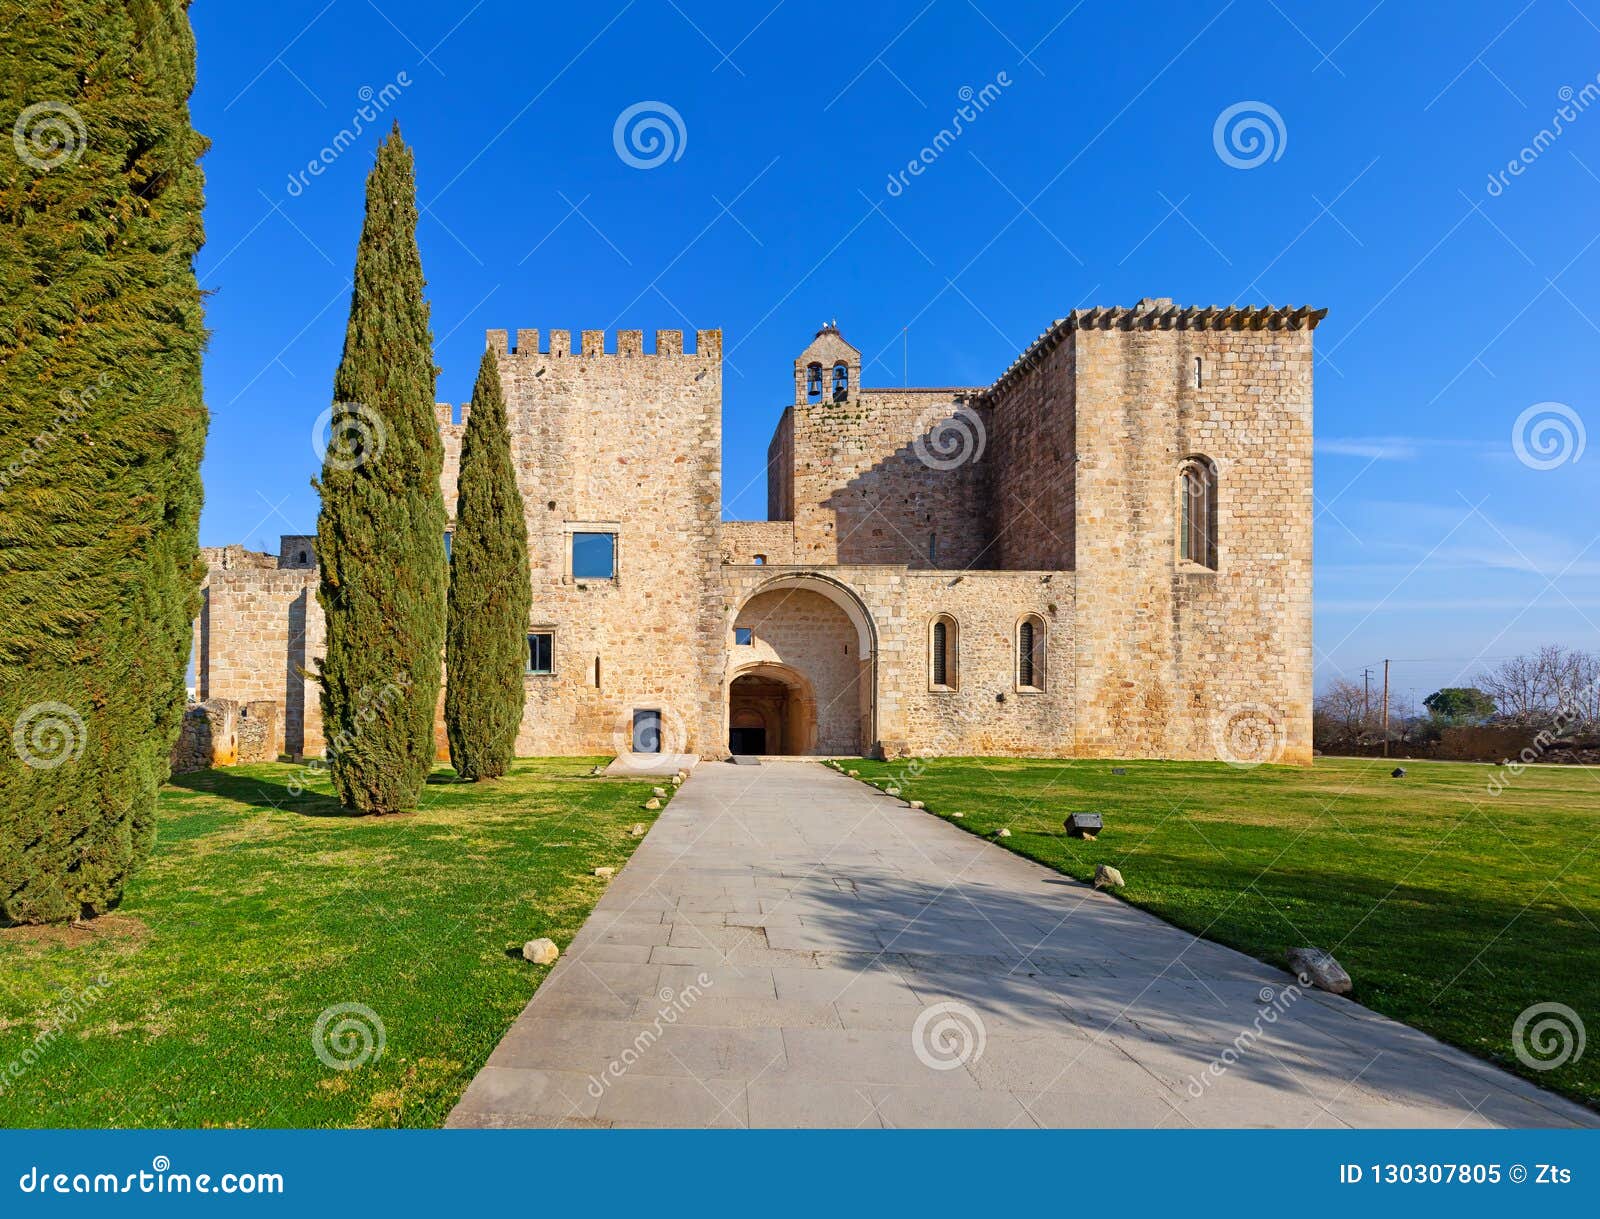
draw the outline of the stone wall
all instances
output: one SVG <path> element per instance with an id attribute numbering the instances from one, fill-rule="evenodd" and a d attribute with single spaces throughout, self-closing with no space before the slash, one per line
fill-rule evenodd
<path id="1" fill-rule="evenodd" d="M 1100 311 L 1100 317 L 1077 319 L 1060 341 L 1075 346 L 1076 517 L 1075 521 L 1077 709 L 1074 753 L 1082 756 L 1185 757 L 1308 762 L 1311 756 L 1311 443 L 1312 325 L 1257 326 L 1242 311 L 1227 315 L 1218 328 L 1176 325 L 1170 302 L 1149 300 L 1133 310 Z M 1180 467 L 1192 455 L 1211 459 L 1219 473 L 1216 570 L 1183 561 L 1177 551 Z M 1025 375 L 1042 394 L 1039 370 Z"/>
<path id="2" fill-rule="evenodd" d="M 842 608 L 816 591 L 799 588 L 770 591 L 749 598 L 734 617 L 734 628 L 750 627 L 753 637 L 750 645 L 739 645 L 729 640 L 730 659 L 728 677 L 731 682 L 743 671 L 778 666 L 800 676 L 815 707 L 814 746 L 806 751 L 824 754 L 857 754 L 873 743 L 862 735 L 862 659 L 854 626 Z"/>
<path id="3" fill-rule="evenodd" d="M 817 564 L 887 564 L 951 569 L 994 565 L 986 553 L 992 532 L 988 509 L 990 459 L 985 455 L 970 459 L 988 426 L 988 410 L 967 405 L 960 390 L 904 391 L 867 390 L 854 400 L 796 404 L 792 409 L 793 493 L 797 560 Z"/>
<path id="4" fill-rule="evenodd" d="M 1074 587 L 1071 573 L 1027 571 L 1005 572 L 972 571 L 955 580 L 933 573 L 907 572 L 903 646 L 896 650 L 885 675 L 896 683 L 903 696 L 903 740 L 913 753 L 1027 756 L 1069 756 L 1074 750 Z M 1034 689 L 1017 682 L 1017 629 L 1024 616 L 1035 616 L 1043 626 L 1043 673 Z M 948 617 L 954 629 L 947 634 L 948 689 L 932 686 L 931 639 L 933 622 Z"/>
<path id="5" fill-rule="evenodd" d="M 778 565 L 789 565 L 796 562 L 796 542 L 793 522 L 786 520 L 766 521 L 723 521 L 721 528 L 721 558 L 723 563 L 750 564 L 761 562 Z"/>
<path id="6" fill-rule="evenodd" d="M 278 713 L 278 703 L 270 699 L 258 699 L 241 704 L 236 724 L 237 760 L 240 764 L 275 761 L 280 757 L 279 743 L 282 739 Z"/>
<path id="7" fill-rule="evenodd" d="M 818 705 L 825 701 L 822 691 L 843 689 L 844 659 L 854 660 L 863 670 L 857 684 L 863 750 L 883 749 L 892 754 L 984 753 L 1059 756 L 1072 750 L 1073 676 L 1072 664 L 1073 590 L 1071 573 L 1017 572 L 948 573 L 878 565 L 779 568 L 731 565 L 723 568 L 724 599 L 728 607 L 729 659 L 721 676 L 722 688 L 753 661 L 768 660 L 793 666 L 819 686 Z M 1015 680 L 1016 623 L 1030 613 L 1045 624 L 1046 677 L 1041 690 L 1021 690 Z M 958 679 L 951 691 L 930 689 L 929 632 L 934 616 L 948 613 L 958 625 Z M 731 644 L 734 627 L 754 625 L 757 644 L 750 650 Z M 814 624 L 825 615 L 817 604 L 828 598 L 826 639 Z M 762 646 L 763 635 L 775 643 L 770 657 Z"/>
<path id="8" fill-rule="evenodd" d="M 684 353 L 681 331 L 656 331 L 654 354 L 643 352 L 642 331 L 621 331 L 608 354 L 603 331 L 583 331 L 580 350 L 572 351 L 569 331 L 551 331 L 542 351 L 539 331 L 521 330 L 511 351 L 504 331 L 489 331 L 489 348 L 497 353 L 507 402 L 513 454 L 527 518 L 533 597 L 529 630 L 553 633 L 553 673 L 526 677 L 527 703 L 516 749 L 523 754 L 584 754 L 626 749 L 634 710 L 662 710 L 669 748 L 696 751 L 723 712 L 703 676 L 719 666 L 724 635 L 716 584 L 721 522 L 721 333 L 698 331 L 694 352 Z M 580 530 L 616 534 L 616 579 L 576 581 L 570 571 L 571 536 Z M 704 749 L 721 749 L 726 742 L 705 740 Z"/>
<path id="9" fill-rule="evenodd" d="M 526 512 L 533 596 L 529 630 L 553 634 L 552 672 L 528 675 L 518 753 L 564 755 L 626 751 L 635 711 L 661 711 L 666 749 L 719 757 L 727 751 L 730 683 L 743 672 L 759 679 L 746 702 L 751 718 L 811 716 L 809 747 L 830 752 L 1216 758 L 1267 744 L 1267 760 L 1310 760 L 1311 341 L 1319 315 L 1308 310 L 1182 310 L 1148 299 L 1131 309 L 1077 311 L 1054 325 L 988 389 L 861 389 L 861 354 L 826 326 L 794 364 L 795 403 L 783 413 L 769 450 L 769 522 L 721 521 L 721 332 L 701 330 L 688 354 L 680 331 L 658 331 L 648 354 L 640 331 L 584 332 L 575 350 L 568 331 L 487 332 L 506 391 L 512 451 Z M 326 630 L 316 599 L 315 539 L 293 536 L 272 557 L 230 547 L 212 550 L 198 637 L 199 695 L 274 704 L 273 750 L 314 757 L 323 747 L 314 670 Z M 1216 567 L 1184 562 L 1177 553 L 1180 467 L 1189 457 L 1205 457 L 1219 472 Z M 575 532 L 615 534 L 615 578 L 574 578 L 569 557 Z M 463 426 L 443 405 L 437 414 L 445 455 L 443 487 L 453 520 Z M 1017 680 L 1018 622 L 1036 619 L 1044 676 L 1030 688 Z M 932 622 L 949 615 L 953 680 L 935 689 L 928 665 Z M 735 626 L 754 626 L 755 644 L 734 644 Z"/>
<path id="10" fill-rule="evenodd" d="M 171 772 L 175 774 L 189 773 L 218 766 L 234 765 L 238 760 L 238 738 L 239 704 L 235 700 L 219 698 L 192 704 L 187 708 L 181 725 L 179 738 L 170 757 Z"/>
<path id="11" fill-rule="evenodd" d="M 316 593 L 319 574 L 316 566 L 279 568 L 279 557 L 227 548 L 202 550 L 209 569 L 202 590 L 202 608 L 197 627 L 197 698 L 223 697 L 245 703 L 265 699 L 281 709 L 273 724 L 272 754 L 313 755 L 321 750 L 320 713 L 316 683 L 306 680 L 323 638 L 322 616 Z"/>
<path id="12" fill-rule="evenodd" d="M 1062 343 L 1042 353 L 1026 375 L 1017 375 L 991 395 L 993 426 L 988 439 L 994 469 L 992 511 L 995 530 L 993 567 L 1020 570 L 1070 570 L 1076 565 L 1077 469 L 1075 343 Z"/>

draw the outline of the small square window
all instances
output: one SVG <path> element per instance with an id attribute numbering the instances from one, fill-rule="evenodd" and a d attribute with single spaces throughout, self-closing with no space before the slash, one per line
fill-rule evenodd
<path id="1" fill-rule="evenodd" d="M 552 672 L 553 634 L 548 632 L 528 633 L 527 672 L 531 674 L 548 674 Z"/>
<path id="2" fill-rule="evenodd" d="M 753 644 L 753 628 L 747 627 L 735 627 L 734 631 L 735 639 L 735 644 L 739 646 L 749 646 Z"/>
<path id="3" fill-rule="evenodd" d="M 615 534 L 605 533 L 575 532 L 572 537 L 572 576 L 576 579 L 614 579 L 616 574 L 615 551 Z"/>

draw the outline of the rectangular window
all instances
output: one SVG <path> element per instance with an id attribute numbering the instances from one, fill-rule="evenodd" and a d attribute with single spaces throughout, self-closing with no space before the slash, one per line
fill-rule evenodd
<path id="1" fill-rule="evenodd" d="M 552 672 L 553 644 L 553 632 L 528 633 L 527 640 L 527 665 L 526 672 L 532 674 L 548 674 Z"/>
<path id="2" fill-rule="evenodd" d="M 576 532 L 572 536 L 572 576 L 576 579 L 614 579 L 616 574 L 615 549 L 616 535 L 611 533 Z"/>
<path id="3" fill-rule="evenodd" d="M 445 555 L 448 562 L 452 555 L 452 547 L 453 533 L 450 531 L 446 531 L 443 536 L 444 547 Z"/>
<path id="4" fill-rule="evenodd" d="M 1195 357 L 1193 361 L 1193 386 L 1197 389 L 1202 388 L 1203 382 L 1203 366 L 1201 357 Z"/>
<path id="5" fill-rule="evenodd" d="M 747 627 L 737 627 L 734 629 L 735 639 L 735 644 L 741 646 L 748 646 L 753 644 L 753 628 Z"/>

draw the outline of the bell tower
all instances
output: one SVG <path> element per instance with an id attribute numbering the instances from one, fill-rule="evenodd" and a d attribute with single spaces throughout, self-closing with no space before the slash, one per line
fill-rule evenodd
<path id="1" fill-rule="evenodd" d="M 861 389 L 861 353 L 843 338 L 835 322 L 829 322 L 819 330 L 813 340 L 795 361 L 795 405 L 800 406 L 852 400 L 859 397 Z"/>

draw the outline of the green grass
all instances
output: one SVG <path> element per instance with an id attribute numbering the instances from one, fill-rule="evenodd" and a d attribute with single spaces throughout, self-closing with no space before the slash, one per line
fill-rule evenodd
<path id="1" fill-rule="evenodd" d="M 1488 786 L 1498 767 L 1409 761 L 1405 779 L 1390 778 L 1393 763 L 1382 759 L 1319 759 L 1313 768 L 1266 766 L 1247 771 L 1219 763 L 1052 761 L 945 757 L 916 764 L 857 761 L 846 764 L 881 785 L 893 777 L 905 798 L 922 800 L 931 815 L 965 814 L 955 825 L 984 836 L 1009 827 L 1003 846 L 1081 880 L 1091 878 L 1097 862 L 1119 867 L 1128 885 L 1119 895 L 1178 926 L 1280 966 L 1291 947 L 1312 944 L 1333 950 L 1352 976 L 1356 1000 L 1591 1105 L 1600 1105 L 1600 1055 L 1592 1044 L 1582 1057 L 1550 1071 L 1529 1070 L 1512 1053 L 1512 1027 L 1520 1012 L 1538 1002 L 1560 1002 L 1573 1010 L 1600 1037 L 1600 791 L 1600 768 L 1530 767 L 1494 796 Z M 1106 830 L 1094 843 L 1071 839 L 1062 831 L 1063 818 L 1073 811 L 1102 811 Z"/>
<path id="2" fill-rule="evenodd" d="M 657 816 L 642 809 L 652 783 L 586 778 L 595 759 L 522 760 L 498 783 L 457 784 L 449 771 L 436 772 L 415 815 L 363 819 L 342 814 L 324 778 L 294 797 L 288 784 L 301 770 L 281 763 L 185 775 L 162 793 L 157 852 L 132 883 L 119 910 L 82 928 L 0 929 L 0 1126 L 437 1126 L 549 969 L 525 963 L 517 953 L 525 939 L 548 935 L 564 949 L 605 889 L 593 868 L 625 863 L 636 844 L 627 829 Z M 313 1029 L 321 1012 L 338 1003 L 363 1003 L 383 1022 L 384 1052 L 354 1070 L 331 1069 L 314 1052 Z"/>

